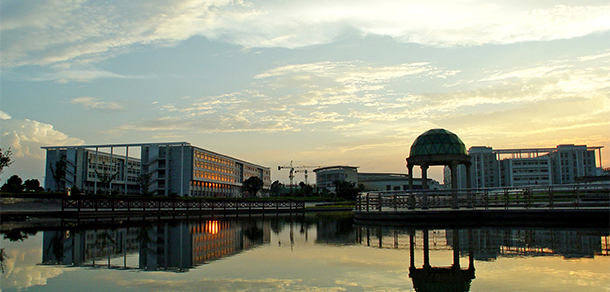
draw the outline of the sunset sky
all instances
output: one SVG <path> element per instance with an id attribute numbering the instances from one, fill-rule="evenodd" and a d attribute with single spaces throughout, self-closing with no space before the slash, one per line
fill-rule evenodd
<path id="1" fill-rule="evenodd" d="M 455 1 L 233 1 L 217 0 L 67 1 L 4 1 L 0 2 L 1 101 L 0 105 L 1 149 L 11 147 L 15 163 L 3 172 L 2 181 L 16 173 L 23 179 L 43 179 L 45 153 L 40 146 L 185 141 L 196 146 L 272 168 L 272 180 L 288 181 L 288 170 L 277 171 L 277 166 L 289 164 L 317 166 L 342 165 L 360 166 L 359 172 L 406 172 L 405 161 L 415 137 L 432 128 L 443 128 L 457 134 L 468 147 L 519 148 L 554 147 L 560 144 L 583 144 L 602 147 L 603 167 L 610 167 L 610 3 L 604 1 Z M 439 166 L 430 172 L 432 179 L 443 180 Z"/>

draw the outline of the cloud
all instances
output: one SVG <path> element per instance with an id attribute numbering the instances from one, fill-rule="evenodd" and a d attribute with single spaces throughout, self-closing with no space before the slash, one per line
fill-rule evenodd
<path id="1" fill-rule="evenodd" d="M 40 265 L 40 257 L 42 253 L 40 246 L 41 241 L 30 239 L 31 243 L 27 242 L 14 243 L 4 239 L 3 245 L 6 249 L 7 254 L 3 263 L 6 267 L 1 276 L 2 288 L 12 290 L 12 289 L 23 290 L 33 286 L 42 286 L 46 285 L 48 280 L 59 276 L 64 272 L 64 268 Z M 34 247 L 33 244 L 38 244 L 38 247 Z"/>
<path id="2" fill-rule="evenodd" d="M 32 78 L 32 80 L 37 81 L 43 81 L 52 80 L 57 83 L 64 84 L 71 82 L 88 82 L 95 79 L 107 78 L 130 79 L 134 79 L 151 78 L 146 76 L 129 76 L 118 74 L 111 72 L 103 70 L 95 69 L 72 69 L 68 70 L 63 70 L 49 74 L 46 74 L 41 77 L 36 78 Z"/>
<path id="3" fill-rule="evenodd" d="M 195 280 L 175 280 L 151 279 L 130 279 L 128 280 L 112 278 L 107 280 L 117 282 L 122 288 L 143 289 L 150 291 L 176 290 L 185 291 L 195 291 L 205 287 L 206 291 L 249 291 L 253 290 L 260 291 L 272 291 L 285 290 L 296 286 L 300 288 L 307 288 L 300 286 L 301 279 L 278 279 L 270 278 L 257 280 L 236 278 L 234 279 L 227 278 L 219 279 L 210 279 L 206 278 Z"/>
<path id="4" fill-rule="evenodd" d="M 295 48 L 332 42 L 347 31 L 356 31 L 363 35 L 370 34 L 393 37 L 396 41 L 442 47 L 451 46 L 467 46 L 567 39 L 608 31 L 610 27 L 607 17 L 610 12 L 610 6 L 606 3 L 596 6 L 563 5 L 536 7 L 532 4 L 479 1 L 391 1 L 387 3 L 366 1 L 344 1 L 329 3 L 325 1 L 300 1 L 284 2 L 270 1 L 254 2 L 223 0 L 126 1 L 109 3 L 72 1 L 60 1 L 36 3 L 15 0 L 3 2 L 0 20 L 3 41 L 1 47 L 3 68 L 30 65 L 80 65 L 96 62 L 138 49 L 143 45 L 163 46 L 176 44 L 195 35 L 247 47 L 272 47 Z"/>
<path id="5" fill-rule="evenodd" d="M 81 145 L 85 142 L 80 139 L 71 137 L 59 131 L 55 130 L 52 125 L 28 119 L 20 120 L 11 119 L 3 121 L 1 136 L 2 138 L 2 149 L 11 147 L 14 158 L 26 158 L 42 160 L 45 156 L 44 150 L 40 149 L 41 146 Z"/>
<path id="6" fill-rule="evenodd" d="M 266 132 L 299 131 L 313 128 L 323 124 L 335 124 L 346 123 L 348 118 L 354 117 L 345 106 L 364 106 L 376 110 L 392 108 L 395 96 L 386 92 L 386 85 L 400 81 L 410 76 L 433 78 L 445 71 L 425 63 L 402 64 L 393 66 L 375 66 L 357 61 L 355 62 L 322 62 L 281 66 L 261 73 L 254 77 L 257 81 L 252 88 L 226 94 L 199 98 L 175 99 L 176 104 L 159 105 L 160 110 L 165 113 L 165 117 L 133 123 L 119 127 L 119 131 L 135 130 L 140 131 L 157 131 L 190 130 L 198 132 L 234 132 L 251 131 Z M 384 120 L 392 119 L 393 115 L 385 115 Z"/>
<path id="7" fill-rule="evenodd" d="M 11 116 L 3 111 L 0 110 L 0 120 L 6 120 L 11 119 Z"/>
<path id="8" fill-rule="evenodd" d="M 91 97 L 80 97 L 78 98 L 73 98 L 70 102 L 74 104 L 78 104 L 82 106 L 87 109 L 90 109 L 104 111 L 123 111 L 124 107 L 120 103 L 116 102 L 109 102 L 99 101 L 99 99 Z"/>

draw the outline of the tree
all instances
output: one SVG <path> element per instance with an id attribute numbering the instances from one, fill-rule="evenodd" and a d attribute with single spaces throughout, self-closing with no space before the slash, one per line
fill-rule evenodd
<path id="1" fill-rule="evenodd" d="M 299 183 L 300 189 L 300 194 L 305 197 L 312 196 L 313 192 L 313 186 L 303 183 L 305 182 L 301 182 Z"/>
<path id="2" fill-rule="evenodd" d="M 363 184 L 356 188 L 356 183 L 354 182 L 336 180 L 336 181 L 332 182 L 334 183 L 336 188 L 335 191 L 336 195 L 340 198 L 347 200 L 355 200 L 359 192 L 363 190 Z"/>
<path id="3" fill-rule="evenodd" d="M 150 185 L 152 184 L 152 180 L 151 179 L 152 175 L 149 173 L 143 173 L 138 176 L 137 181 L 140 188 L 140 191 L 143 196 L 151 196 L 152 194 L 150 191 Z"/>
<path id="4" fill-rule="evenodd" d="M 66 165 L 67 165 L 65 160 L 60 160 L 55 163 L 55 169 L 51 163 L 50 168 L 54 180 L 55 182 L 56 189 L 57 191 L 61 191 L 63 190 L 65 186 L 62 186 L 62 181 L 63 183 L 65 179 L 66 169 Z"/>
<path id="5" fill-rule="evenodd" d="M 100 173 L 96 170 L 95 172 L 100 182 L 101 187 L 108 192 L 108 188 L 110 187 L 110 183 L 117 177 L 119 173 L 117 172 L 111 175 L 110 174 L 106 172 Z"/>
<path id="6" fill-rule="evenodd" d="M 0 149 L 0 174 L 2 174 L 3 169 L 6 167 L 10 166 L 13 162 L 11 158 L 12 154 L 11 148 L 10 147 L 3 152 L 1 148 Z"/>
<path id="7" fill-rule="evenodd" d="M 279 196 L 280 194 L 281 189 L 283 188 L 283 184 L 278 180 L 277 180 L 273 182 L 270 187 L 270 193 L 275 196 Z"/>
<path id="8" fill-rule="evenodd" d="M 255 197 L 258 192 L 258 191 L 262 189 L 264 184 L 262 180 L 259 177 L 253 176 L 244 181 L 241 188 L 242 188 L 242 192 L 246 193 L 249 197 Z"/>
<path id="9" fill-rule="evenodd" d="M 16 192 L 14 193 L 22 192 L 24 188 L 22 179 L 17 175 L 12 175 L 7 181 L 1 188 L 2 191 L 11 192 Z"/>
<path id="10" fill-rule="evenodd" d="M 23 184 L 24 188 L 26 192 L 35 192 L 42 191 L 45 189 L 41 187 L 40 182 L 36 179 L 27 179 Z"/>

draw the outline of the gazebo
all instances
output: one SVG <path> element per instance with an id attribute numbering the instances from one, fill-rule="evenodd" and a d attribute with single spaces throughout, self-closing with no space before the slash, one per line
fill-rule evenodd
<path id="1" fill-rule="evenodd" d="M 467 183 L 467 188 L 471 188 L 471 177 L 470 168 L 471 164 L 470 157 L 467 153 L 465 145 L 457 135 L 444 129 L 431 129 L 418 136 L 410 148 L 410 156 L 406 159 L 409 178 L 409 189 L 413 189 L 413 167 L 418 164 L 421 168 L 422 174 L 422 189 L 428 189 L 427 176 L 427 171 L 429 166 L 440 165 L 449 166 L 451 173 L 451 181 L 452 189 L 457 189 L 457 166 L 463 163 L 466 167 Z"/>

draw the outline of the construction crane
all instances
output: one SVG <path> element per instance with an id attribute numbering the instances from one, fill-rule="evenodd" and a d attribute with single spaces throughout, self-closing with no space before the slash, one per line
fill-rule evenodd
<path id="1" fill-rule="evenodd" d="M 318 168 L 321 166 L 307 166 L 301 165 L 297 166 L 293 165 L 293 161 L 291 160 L 289 166 L 278 166 L 278 170 L 285 169 L 289 169 L 289 174 L 290 184 L 291 188 L 293 185 L 293 181 L 296 173 L 300 172 L 304 172 L 305 176 L 305 184 L 307 184 L 308 173 L 307 168 Z"/>

